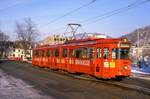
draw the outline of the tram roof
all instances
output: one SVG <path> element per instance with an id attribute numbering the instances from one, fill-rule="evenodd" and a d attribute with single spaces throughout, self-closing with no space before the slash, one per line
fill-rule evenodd
<path id="1" fill-rule="evenodd" d="M 65 43 L 61 44 L 51 45 L 47 45 L 37 46 L 38 49 L 43 48 L 52 47 L 50 48 L 55 48 L 59 46 L 71 46 L 78 45 L 76 46 L 81 45 L 85 45 L 85 44 L 89 45 L 99 43 L 118 43 L 119 41 L 123 41 L 124 39 L 128 39 L 126 38 L 100 38 L 92 39 L 94 38 L 91 39 L 90 37 L 89 39 L 85 39 L 73 40 L 66 41 Z"/>

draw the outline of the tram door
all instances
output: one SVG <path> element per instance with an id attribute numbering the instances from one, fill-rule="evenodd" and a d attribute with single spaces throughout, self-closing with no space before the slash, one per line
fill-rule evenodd
<path id="1" fill-rule="evenodd" d="M 98 47 L 96 48 L 96 52 L 95 65 L 95 71 L 94 69 L 95 76 L 99 76 L 98 77 L 102 76 L 102 68 L 103 64 L 101 63 L 103 63 L 102 58 L 102 48 Z"/>
<path id="2" fill-rule="evenodd" d="M 110 67 L 109 69 L 110 55 L 110 48 L 108 47 L 103 47 L 105 46 L 101 47 L 102 48 L 98 47 L 97 49 L 96 60 L 95 64 L 96 62 L 95 67 L 95 76 L 101 77 L 105 78 L 106 76 L 106 78 L 110 76 L 109 73 L 110 69 L 109 71 Z"/>

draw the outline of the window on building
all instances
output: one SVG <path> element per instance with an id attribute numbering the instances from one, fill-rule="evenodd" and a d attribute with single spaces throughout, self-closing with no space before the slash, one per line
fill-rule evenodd
<path id="1" fill-rule="evenodd" d="M 15 49 L 12 51 L 15 52 Z"/>
<path id="2" fill-rule="evenodd" d="M 59 57 L 59 50 L 60 49 L 56 48 L 55 53 L 55 57 Z"/>
<path id="3" fill-rule="evenodd" d="M 20 52 L 19 48 L 18 51 L 19 52 Z"/>
<path id="4" fill-rule="evenodd" d="M 47 52 L 46 56 L 47 54 L 47 57 L 50 57 L 50 50 L 48 48 Z"/>
<path id="5" fill-rule="evenodd" d="M 15 54 L 12 55 L 15 57 Z"/>
<path id="6" fill-rule="evenodd" d="M 102 50 L 103 49 L 99 48 L 97 50 L 97 58 L 101 58 L 102 54 Z"/>
<path id="7" fill-rule="evenodd" d="M 79 48 L 77 49 L 76 50 L 76 58 L 87 58 L 87 48 Z"/>
<path id="8" fill-rule="evenodd" d="M 63 41 L 62 37 L 61 39 L 60 37 L 60 41 Z"/>
<path id="9" fill-rule="evenodd" d="M 104 48 L 104 59 L 108 59 L 109 57 L 109 48 Z"/>
<path id="10" fill-rule="evenodd" d="M 67 48 L 63 48 L 63 56 L 64 58 L 67 57 L 67 51 L 68 53 Z"/>

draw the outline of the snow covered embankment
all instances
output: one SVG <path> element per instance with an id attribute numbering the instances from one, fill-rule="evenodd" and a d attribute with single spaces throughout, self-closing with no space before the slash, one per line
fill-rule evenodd
<path id="1" fill-rule="evenodd" d="M 0 99 L 51 99 L 53 98 L 45 95 L 41 95 L 43 94 L 39 91 L 33 88 L 34 87 L 27 84 L 21 80 L 8 75 L 1 70 L 0 71 Z"/>

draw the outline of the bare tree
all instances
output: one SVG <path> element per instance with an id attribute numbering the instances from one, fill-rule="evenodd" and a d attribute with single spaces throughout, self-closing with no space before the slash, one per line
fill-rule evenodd
<path id="1" fill-rule="evenodd" d="M 26 18 L 28 19 L 24 19 L 24 23 L 18 23 L 17 21 L 16 26 L 16 31 L 18 38 L 20 41 L 35 42 L 36 38 L 38 34 L 38 30 L 37 30 L 36 26 L 31 19 L 32 18 Z"/>
<path id="2" fill-rule="evenodd" d="M 38 35 L 38 31 L 35 24 L 34 23 L 31 19 L 32 18 L 28 18 L 23 20 L 25 21 L 22 23 L 17 22 L 16 25 L 16 29 L 17 37 L 19 40 L 21 44 L 21 45 L 25 51 L 26 53 L 26 51 L 34 46 L 36 39 L 36 38 Z"/>
<path id="3" fill-rule="evenodd" d="M 9 41 L 8 43 L 9 37 L 10 36 L 6 35 L 0 28 L 0 57 L 6 57 L 6 54 L 9 47 Z"/>

